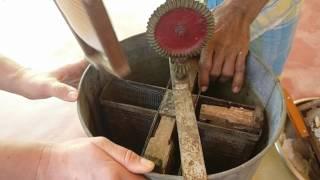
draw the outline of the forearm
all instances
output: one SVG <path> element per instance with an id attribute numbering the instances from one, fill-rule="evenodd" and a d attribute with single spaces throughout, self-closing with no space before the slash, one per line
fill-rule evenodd
<path id="1" fill-rule="evenodd" d="M 13 179 L 20 180 L 18 179 L 29 180 L 33 180 L 37 179 L 37 172 L 40 161 L 42 157 L 42 153 L 47 145 L 39 143 L 33 143 L 12 142 L 8 142 L 0 141 L 0 179 Z"/>
<path id="2" fill-rule="evenodd" d="M 270 0 L 225 0 L 225 5 L 228 6 L 233 7 L 233 9 L 237 9 L 240 10 L 241 14 L 248 20 L 248 22 L 252 23 L 253 21 L 258 15 L 262 9 L 267 3 Z"/>
<path id="3" fill-rule="evenodd" d="M 0 54 L 0 90 L 3 90 L 14 93 L 18 93 L 18 89 L 19 83 L 17 82 L 19 78 L 19 76 L 21 76 L 25 70 L 25 68 L 6 57 Z"/>

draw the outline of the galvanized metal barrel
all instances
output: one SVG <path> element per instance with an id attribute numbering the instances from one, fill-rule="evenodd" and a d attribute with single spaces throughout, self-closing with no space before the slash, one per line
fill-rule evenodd
<path id="1" fill-rule="evenodd" d="M 125 80 L 118 80 L 109 73 L 96 70 L 93 66 L 89 66 L 83 75 L 79 86 L 80 90 L 78 105 L 79 116 L 84 129 L 88 136 L 104 136 L 121 145 L 131 149 L 137 153 L 142 154 L 147 142 L 157 123 L 158 119 L 158 110 L 161 101 L 167 88 L 170 88 L 170 80 L 168 60 L 159 56 L 149 47 L 144 34 L 140 34 L 122 41 L 122 45 L 129 58 L 129 62 L 132 72 Z M 230 164 L 219 167 L 213 160 L 220 155 L 214 154 L 211 150 L 210 142 L 205 135 L 211 132 L 204 132 L 201 128 L 204 125 L 200 125 L 200 135 L 204 136 L 202 143 L 205 155 L 211 163 L 206 163 L 206 167 L 209 175 L 209 179 L 220 179 L 227 180 L 231 179 L 244 180 L 251 179 L 260 161 L 260 160 L 277 139 L 284 124 L 286 113 L 282 91 L 278 80 L 267 66 L 253 55 L 250 55 L 247 64 L 246 85 L 239 95 L 235 95 L 231 93 L 229 84 L 213 85 L 209 88 L 209 92 L 204 94 L 202 98 L 209 96 L 224 99 L 238 103 L 242 103 L 252 105 L 258 104 L 264 108 L 267 122 L 259 144 L 256 148 L 255 152 L 250 158 L 243 162 Z M 167 180 L 174 179 L 174 180 L 183 178 L 177 174 L 166 174 L 150 173 L 145 176 L 151 179 L 163 179 Z"/>

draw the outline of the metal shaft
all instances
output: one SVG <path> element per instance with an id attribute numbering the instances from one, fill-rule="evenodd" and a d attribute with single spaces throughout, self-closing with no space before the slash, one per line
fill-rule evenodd
<path id="1" fill-rule="evenodd" d="M 201 142 L 197 124 L 192 96 L 189 86 L 189 78 L 188 74 L 183 80 L 177 79 L 174 70 L 174 64 L 170 60 L 170 69 L 172 84 L 176 116 L 176 121 L 178 134 L 180 153 L 182 169 L 183 176 L 185 180 L 206 180 L 207 178 L 206 170 L 204 160 Z M 190 63 L 189 61 L 185 64 Z"/>

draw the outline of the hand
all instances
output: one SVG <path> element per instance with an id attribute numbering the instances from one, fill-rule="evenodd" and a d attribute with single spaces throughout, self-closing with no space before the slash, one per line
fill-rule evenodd
<path id="1" fill-rule="evenodd" d="M 95 137 L 93 138 L 84 138 L 49 147 L 43 151 L 43 154 L 39 164 L 37 179 L 56 180 L 66 179 L 89 180 L 93 179 L 98 180 L 116 180 L 127 179 L 133 180 L 144 179 L 143 176 L 138 174 L 150 172 L 154 168 L 154 164 L 150 161 L 143 158 L 131 151 L 113 143 L 107 139 L 102 137 Z"/>
<path id="2" fill-rule="evenodd" d="M 213 34 L 213 38 L 209 41 L 207 47 L 203 48 L 199 64 L 200 69 L 199 76 L 199 84 L 202 91 L 206 91 L 209 85 L 210 77 L 212 81 L 219 79 L 222 83 L 233 78 L 232 87 L 234 93 L 239 92 L 242 86 L 244 81 L 246 55 L 247 57 L 249 42 L 249 33 L 250 21 L 244 14 L 242 9 L 230 3 L 225 3 L 213 12 L 216 20 L 215 30 Z"/>
<path id="3" fill-rule="evenodd" d="M 56 97 L 66 101 L 76 101 L 78 96 L 78 90 L 75 88 L 78 84 L 81 76 L 88 64 L 87 62 L 83 60 L 73 64 L 67 65 L 63 67 L 48 73 L 36 73 L 30 70 L 23 69 L 18 76 L 17 86 L 19 86 L 19 94 L 30 99 L 40 99 L 52 97 Z"/>

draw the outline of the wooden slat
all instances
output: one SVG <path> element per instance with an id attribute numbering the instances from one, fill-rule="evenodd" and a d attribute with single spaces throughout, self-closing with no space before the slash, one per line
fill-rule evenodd
<path id="1" fill-rule="evenodd" d="M 200 110 L 200 115 L 199 117 L 200 121 L 203 121 L 219 126 L 236 130 L 239 130 L 252 133 L 261 134 L 263 121 L 263 116 L 262 119 L 260 114 L 264 114 L 257 108 L 253 110 L 247 109 L 240 107 L 232 107 L 234 106 L 229 107 L 219 106 L 206 104 L 202 104 Z"/>
<path id="2" fill-rule="evenodd" d="M 156 171 L 160 173 L 166 173 L 169 171 L 168 166 L 170 164 L 170 159 L 173 152 L 173 148 L 174 146 L 172 140 L 173 128 L 174 130 L 175 124 L 175 118 L 164 116 L 162 116 L 158 127 L 155 133 L 154 137 L 151 138 L 148 143 L 144 156 L 149 159 L 156 163 L 155 171 Z"/>
<path id="3" fill-rule="evenodd" d="M 127 75 L 130 71 L 128 63 L 127 58 L 118 40 L 105 7 L 102 0 L 55 0 L 58 7 L 71 29 L 82 48 L 87 57 L 91 63 L 95 64 L 96 67 L 100 67 L 118 76 L 123 76 Z"/>
<path id="4" fill-rule="evenodd" d="M 172 140 L 172 136 L 175 126 L 175 111 L 173 103 L 172 94 L 171 90 L 167 90 L 165 97 L 161 103 L 160 113 L 161 117 L 159 124 L 157 128 L 153 137 L 151 137 L 149 141 L 145 151 L 144 156 L 154 161 L 156 165 L 155 171 L 161 173 L 166 173 L 171 170 L 168 168 L 174 159 L 171 159 L 172 150 L 175 145 Z M 188 79 L 190 92 L 194 87 L 198 69 L 197 63 L 196 59 L 189 61 L 190 64 L 189 77 Z"/>
<path id="5" fill-rule="evenodd" d="M 236 124 L 251 127 L 255 127 L 257 126 L 254 118 L 254 111 L 236 107 L 230 107 L 230 108 L 212 105 L 208 105 L 205 104 L 201 105 L 200 116 L 200 120 L 217 121 L 226 122 L 232 124 Z"/>

